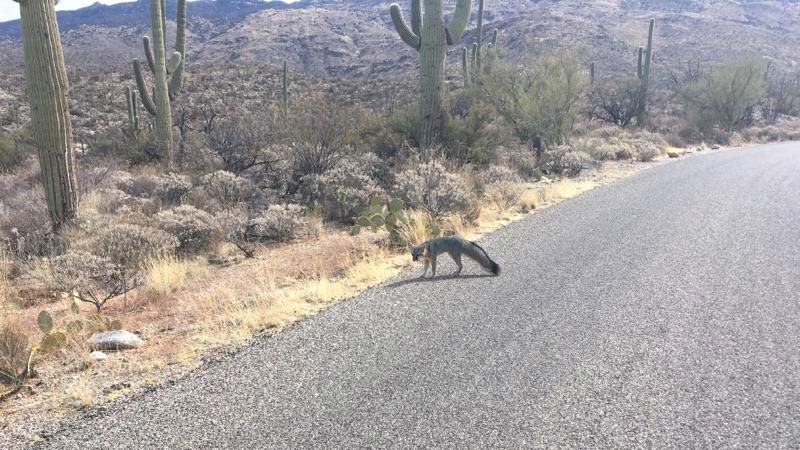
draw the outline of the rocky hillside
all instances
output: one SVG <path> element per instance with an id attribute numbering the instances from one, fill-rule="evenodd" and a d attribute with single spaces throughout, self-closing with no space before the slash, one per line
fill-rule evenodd
<path id="1" fill-rule="evenodd" d="M 487 0 L 487 28 L 501 30 L 503 44 L 512 55 L 547 47 L 567 47 L 580 50 L 587 61 L 596 61 L 601 74 L 612 76 L 634 64 L 635 48 L 644 42 L 646 18 L 657 17 L 656 60 L 673 67 L 689 60 L 711 61 L 738 53 L 753 52 L 786 64 L 796 64 L 800 57 L 800 5 L 797 1 L 660 0 L 548 1 L 526 0 Z M 397 37 L 389 21 L 387 3 L 379 0 L 307 0 L 289 5 L 283 3 L 252 0 L 200 0 L 189 4 L 190 58 L 195 63 L 270 63 L 288 59 L 293 66 L 312 74 L 338 76 L 356 75 L 371 76 L 400 71 L 416 64 L 416 56 Z M 127 65 L 133 57 L 140 57 L 140 36 L 147 33 L 147 0 L 108 6 L 97 4 L 84 9 L 59 14 L 68 64 L 83 67 Z M 22 68 L 18 22 L 0 23 L 0 66 L 15 71 Z M 465 45 L 475 38 L 468 32 L 463 41 Z M 447 9 L 452 10 L 455 2 L 447 1 Z M 174 0 L 167 9 L 174 15 Z"/>

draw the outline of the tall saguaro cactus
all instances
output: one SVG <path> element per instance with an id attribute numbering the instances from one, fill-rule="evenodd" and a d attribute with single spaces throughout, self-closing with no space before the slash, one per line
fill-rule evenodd
<path id="1" fill-rule="evenodd" d="M 154 91 L 152 97 L 146 84 L 139 59 L 133 61 L 133 65 L 137 86 L 143 105 L 150 115 L 154 117 L 157 141 L 161 151 L 162 159 L 162 164 L 168 167 L 172 164 L 172 124 L 171 101 L 175 99 L 182 88 L 185 59 L 186 0 L 178 0 L 176 20 L 177 28 L 175 50 L 167 61 L 165 0 L 150 0 L 151 25 L 153 36 L 152 48 L 148 36 L 143 37 L 144 52 L 149 68 L 153 72 L 154 84 Z"/>
<path id="2" fill-rule="evenodd" d="M 420 109 L 419 142 L 421 149 L 426 150 L 436 141 L 443 128 L 445 115 L 443 107 L 444 75 L 444 66 L 446 54 L 446 46 L 455 44 L 464 32 L 470 17 L 471 0 L 457 0 L 456 9 L 450 23 L 445 25 L 443 10 L 443 0 L 411 0 L 411 25 L 407 23 L 398 4 L 391 4 L 390 13 L 396 30 L 404 42 L 419 52 L 421 65 L 420 90 Z"/>
<path id="3" fill-rule="evenodd" d="M 639 81 L 639 100 L 637 114 L 637 126 L 642 127 L 646 126 L 647 114 L 648 93 L 651 71 L 654 25 L 655 27 L 655 19 L 650 19 L 649 26 L 647 44 L 647 48 L 639 47 L 638 51 L 637 74 Z"/>
<path id="4" fill-rule="evenodd" d="M 36 141 L 49 215 L 56 229 L 75 217 L 78 200 L 77 196 L 71 122 L 68 103 L 68 82 L 55 10 L 55 0 L 15 0 L 20 4 L 23 44 L 24 48 L 26 84 L 31 106 L 32 129 Z"/>

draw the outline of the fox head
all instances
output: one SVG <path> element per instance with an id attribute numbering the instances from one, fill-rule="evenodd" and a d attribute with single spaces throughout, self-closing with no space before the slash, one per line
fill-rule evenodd
<path id="1" fill-rule="evenodd" d="M 412 259 L 413 261 L 417 261 L 421 258 L 420 257 L 424 256 L 425 250 L 424 246 L 416 246 L 411 249 Z"/>

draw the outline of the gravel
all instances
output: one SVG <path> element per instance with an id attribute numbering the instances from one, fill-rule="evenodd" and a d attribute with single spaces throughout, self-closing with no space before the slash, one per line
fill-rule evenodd
<path id="1" fill-rule="evenodd" d="M 782 144 L 698 155 L 660 166 L 537 213 L 483 239 L 480 243 L 503 268 L 501 277 L 487 277 L 467 262 L 462 279 L 412 280 L 417 271 L 334 307 L 167 388 L 152 392 L 55 434 L 36 448 L 75 449 L 472 448 L 800 448 L 800 151 L 799 144 Z M 443 274 L 455 269 L 450 262 L 439 266 Z"/>

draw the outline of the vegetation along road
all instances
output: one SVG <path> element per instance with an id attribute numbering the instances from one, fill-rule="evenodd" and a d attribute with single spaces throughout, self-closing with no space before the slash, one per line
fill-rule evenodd
<path id="1" fill-rule="evenodd" d="M 417 281 L 412 273 L 343 303 L 272 338 L 261 340 L 236 355 L 169 387 L 142 396 L 51 436 L 42 448 L 70 449 L 103 448 L 241 449 L 246 448 L 668 448 L 799 448 L 800 444 L 800 170 L 800 144 L 790 143 L 700 155 L 666 164 L 532 215 L 480 241 L 505 270 L 499 278 L 483 277 L 474 265 L 465 265 L 465 277 Z M 445 274 L 455 267 L 449 262 L 439 269 Z"/>

